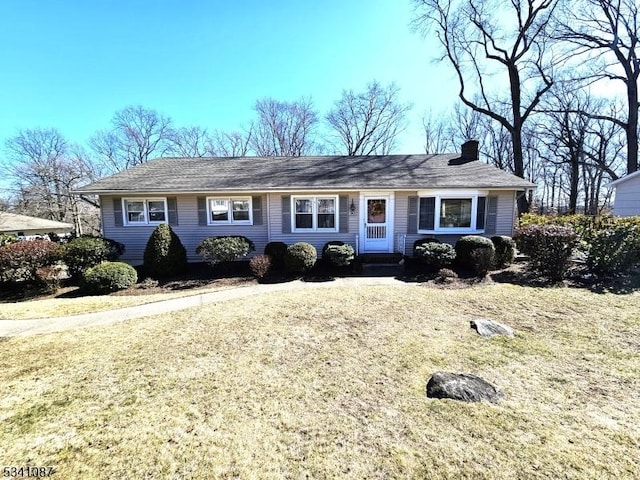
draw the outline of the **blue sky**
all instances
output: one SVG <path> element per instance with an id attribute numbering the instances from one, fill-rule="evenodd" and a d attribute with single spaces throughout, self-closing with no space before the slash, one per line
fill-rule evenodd
<path id="1" fill-rule="evenodd" d="M 269 96 L 283 101 L 310 95 L 323 115 L 345 89 L 363 90 L 370 80 L 398 83 L 403 100 L 414 103 L 409 128 L 400 138 L 398 153 L 422 152 L 421 117 L 426 110 L 446 111 L 456 99 L 456 82 L 447 64 L 434 62 L 438 46 L 409 30 L 413 7 L 410 0 L 332 0 L 314 1 L 272 0 L 268 1 L 144 0 L 3 0 L 0 5 L 0 138 L 2 144 L 20 128 L 55 127 L 71 140 L 82 144 L 98 129 L 107 127 L 114 112 L 128 105 L 144 105 L 171 117 L 177 126 L 197 125 L 213 129 L 234 130 L 248 124 L 253 115 L 252 106 L 256 99 Z"/>

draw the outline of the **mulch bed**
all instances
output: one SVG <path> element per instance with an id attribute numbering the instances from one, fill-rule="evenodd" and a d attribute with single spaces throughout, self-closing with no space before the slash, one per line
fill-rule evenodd
<path id="1" fill-rule="evenodd" d="M 640 268 L 628 274 L 609 278 L 599 278 L 587 272 L 584 265 L 578 264 L 573 265 L 564 281 L 559 284 L 554 284 L 527 269 L 526 262 L 516 262 L 507 268 L 490 272 L 485 278 L 478 278 L 472 272 L 456 269 L 457 278 L 441 278 L 435 270 L 431 272 L 408 266 L 395 278 L 408 283 L 418 283 L 435 288 L 454 289 L 467 288 L 480 284 L 505 283 L 534 287 L 554 287 L 585 288 L 602 293 L 608 292 L 622 294 L 640 291 Z M 205 263 L 190 264 L 188 272 L 180 275 L 160 280 L 147 279 L 139 268 L 139 282 L 131 288 L 110 294 L 118 296 L 146 295 L 216 287 L 233 287 L 259 283 L 252 275 L 247 261 L 217 265 L 213 267 Z M 51 298 L 71 298 L 84 296 L 83 292 L 68 280 L 63 280 L 60 287 L 56 293 L 47 293 L 35 288 L 22 285 L 4 285 L 0 287 L 0 302 L 12 302 Z M 262 280 L 261 283 L 280 283 L 300 279 L 309 282 L 321 282 L 330 281 L 337 277 L 354 276 L 361 276 L 361 266 L 357 264 L 352 268 L 334 269 L 320 261 L 311 271 L 302 277 L 285 274 L 273 275 Z"/>

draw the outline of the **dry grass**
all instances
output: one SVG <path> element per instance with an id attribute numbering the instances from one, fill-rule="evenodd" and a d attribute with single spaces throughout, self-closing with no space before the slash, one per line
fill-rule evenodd
<path id="1" fill-rule="evenodd" d="M 217 291 L 238 286 L 239 283 L 222 286 L 215 286 L 174 291 L 158 289 L 153 289 L 163 293 L 153 293 L 142 290 L 133 291 L 129 290 L 110 295 L 88 296 L 81 296 L 73 298 L 48 298 L 17 302 L 0 303 L 0 320 L 21 320 L 68 316 L 135 306 L 165 300 Z"/>
<path id="2" fill-rule="evenodd" d="M 639 442 L 640 341 L 637 335 L 640 294 L 619 296 L 567 289 L 538 289 L 508 285 L 490 285 L 463 289 L 441 290 L 415 286 L 318 289 L 272 294 L 111 326 L 26 338 L 4 340 L 0 345 L 0 459 L 7 465 L 57 465 L 57 478 L 469 478 L 634 478 L 637 473 Z M 499 405 L 471 404 L 425 398 L 425 381 L 436 370 L 477 373 L 498 386 L 505 395 Z M 481 339 L 469 327 L 469 319 L 488 316 L 516 327 L 520 335 L 512 339 Z"/>

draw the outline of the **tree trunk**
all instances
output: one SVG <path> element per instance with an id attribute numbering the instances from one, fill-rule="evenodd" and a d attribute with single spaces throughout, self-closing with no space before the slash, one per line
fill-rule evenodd
<path id="1" fill-rule="evenodd" d="M 579 164 L 577 159 L 574 154 L 571 154 L 570 175 L 570 188 L 569 197 L 568 214 L 575 214 L 577 209 L 577 205 L 579 185 Z"/>
<path id="2" fill-rule="evenodd" d="M 627 91 L 628 95 L 628 108 L 629 110 L 627 126 L 627 175 L 638 170 L 638 93 L 637 80 L 630 79 L 628 83 L 628 87 Z"/>

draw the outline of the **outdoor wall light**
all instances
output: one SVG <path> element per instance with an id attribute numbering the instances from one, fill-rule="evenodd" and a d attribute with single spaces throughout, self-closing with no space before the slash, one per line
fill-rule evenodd
<path id="1" fill-rule="evenodd" d="M 356 211 L 356 206 L 354 202 L 354 200 L 352 197 L 349 209 L 351 215 L 354 215 Z"/>

